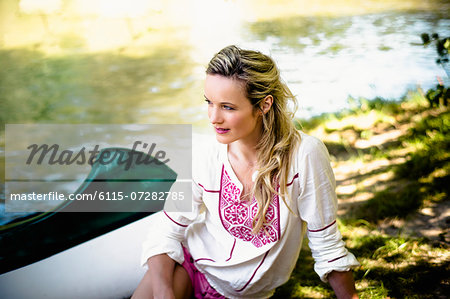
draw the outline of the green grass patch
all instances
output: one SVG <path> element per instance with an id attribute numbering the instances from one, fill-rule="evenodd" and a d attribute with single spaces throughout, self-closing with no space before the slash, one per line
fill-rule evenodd
<path id="1" fill-rule="evenodd" d="M 448 183 L 450 178 L 450 113 L 448 111 L 438 114 L 431 114 L 425 118 L 416 123 L 402 139 L 404 143 L 408 143 L 417 149 L 408 155 L 406 162 L 395 167 L 394 169 L 396 184 L 384 191 L 376 193 L 363 207 L 360 211 L 360 217 L 373 221 L 390 217 L 404 217 L 410 213 L 420 208 L 424 200 L 428 198 L 448 198 L 450 191 L 450 187 Z"/>
<path id="2" fill-rule="evenodd" d="M 418 179 L 428 175 L 437 169 L 446 167 L 450 162 L 450 112 L 448 111 L 435 116 L 431 115 L 417 123 L 409 132 L 408 136 L 403 139 L 407 142 L 414 143 L 418 150 L 410 154 L 407 162 L 397 168 L 396 173 L 398 177 L 414 179 Z"/>
<path id="3" fill-rule="evenodd" d="M 425 238 L 413 238 L 402 236 L 391 236 L 381 233 L 376 226 L 362 219 L 347 219 L 338 221 L 339 226 L 348 249 L 356 255 L 362 266 L 354 270 L 354 274 L 357 290 L 360 298 L 438 298 L 449 291 L 445 276 L 449 269 L 449 262 L 444 259 L 448 248 L 444 245 L 435 246 Z M 306 245 L 301 253 L 298 261 L 288 282 L 278 288 L 272 298 L 335 298 L 334 293 L 328 284 L 322 283 L 313 268 L 314 263 L 309 249 Z"/>
<path id="4" fill-rule="evenodd" d="M 384 298 L 388 296 L 394 298 L 435 298 L 448 292 L 448 285 L 445 274 L 449 269 L 449 263 L 446 257 L 448 246 L 442 244 L 436 245 L 423 238 L 413 238 L 402 236 L 391 236 L 381 233 L 375 225 L 363 220 L 348 219 L 338 223 L 349 250 L 357 256 L 362 266 L 354 271 L 357 287 L 359 291 L 360 298 Z"/>
<path id="5" fill-rule="evenodd" d="M 358 216 L 370 221 L 374 222 L 380 219 L 391 217 L 404 217 L 413 211 L 415 211 L 420 208 L 424 197 L 424 191 L 418 182 L 412 182 L 404 180 L 405 181 L 399 181 L 395 186 L 383 191 L 375 193 L 373 197 L 365 204 L 363 206 L 358 213 Z"/>
<path id="6" fill-rule="evenodd" d="M 311 255 L 311 253 L 305 241 L 303 247 L 296 265 L 288 281 L 283 285 L 276 289 L 276 291 L 272 298 L 278 298 L 282 299 L 287 298 L 331 298 L 334 294 L 330 286 L 322 282 L 319 277 L 314 271 L 314 261 Z"/>

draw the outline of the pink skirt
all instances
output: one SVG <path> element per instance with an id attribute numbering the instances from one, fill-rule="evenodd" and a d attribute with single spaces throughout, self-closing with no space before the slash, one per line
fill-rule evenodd
<path id="1" fill-rule="evenodd" d="M 182 265 L 186 270 L 190 278 L 194 293 L 195 298 L 226 298 L 215 290 L 209 283 L 205 277 L 204 274 L 199 271 L 194 264 L 194 261 L 188 250 L 183 246 L 184 259 L 185 259 Z"/>

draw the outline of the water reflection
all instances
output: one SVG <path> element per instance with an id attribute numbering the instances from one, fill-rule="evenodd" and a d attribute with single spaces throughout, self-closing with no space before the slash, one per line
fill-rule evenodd
<path id="1" fill-rule="evenodd" d="M 2 67 L 0 75 L 4 78 L 2 97 L 3 106 L 2 113 L 2 123 L 27 122 L 98 123 L 190 123 L 191 115 L 179 112 L 191 106 L 192 97 L 186 96 L 193 93 L 201 94 L 201 86 L 193 76 L 193 65 L 185 52 L 178 49 L 182 46 L 153 49 L 148 56 L 134 57 L 112 53 L 71 55 L 58 57 L 47 56 L 38 51 L 26 50 L 2 50 L 0 56 Z"/>

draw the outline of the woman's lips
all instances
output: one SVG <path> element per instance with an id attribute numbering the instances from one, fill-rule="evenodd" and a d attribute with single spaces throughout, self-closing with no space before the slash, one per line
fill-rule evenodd
<path id="1" fill-rule="evenodd" d="M 216 128 L 215 127 L 216 133 L 220 134 L 224 134 L 228 132 L 229 130 L 230 129 Z"/>

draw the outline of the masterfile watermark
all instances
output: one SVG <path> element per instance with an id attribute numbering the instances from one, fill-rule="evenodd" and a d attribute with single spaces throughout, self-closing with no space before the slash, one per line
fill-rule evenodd
<path id="1" fill-rule="evenodd" d="M 56 125 L 6 125 L 5 136 L 5 212 L 41 212 L 45 211 L 76 212 L 153 212 L 163 209 L 181 211 L 190 211 L 192 207 L 192 182 L 191 177 L 192 169 L 191 160 L 192 152 L 191 125 Z"/>
<path id="2" fill-rule="evenodd" d="M 132 150 L 129 155 L 126 155 L 122 152 L 114 152 L 112 153 L 107 151 L 99 152 L 99 145 L 95 145 L 93 150 L 87 150 L 84 146 L 77 152 L 67 149 L 60 151 L 60 147 L 57 143 L 50 146 L 47 144 L 32 144 L 26 148 L 31 150 L 26 163 L 28 165 L 32 164 L 36 154 L 40 154 L 34 163 L 41 165 L 45 157 L 49 154 L 48 161 L 49 165 L 59 164 L 60 165 L 69 165 L 76 164 L 81 165 L 87 163 L 90 165 L 97 163 L 104 165 L 110 164 L 117 159 L 118 164 L 125 164 L 125 170 L 129 169 L 133 163 L 149 165 L 149 164 L 154 163 L 159 165 L 164 164 L 170 161 L 170 159 L 166 159 L 166 152 L 162 150 L 156 151 L 153 157 L 152 155 L 157 143 L 150 144 L 140 141 L 135 141 L 132 147 Z M 145 154 L 137 149 L 140 144 L 144 150 L 149 147 L 147 154 Z M 137 156 L 136 161 L 133 161 L 133 155 Z M 89 158 L 86 158 L 86 151 L 89 154 Z"/>

